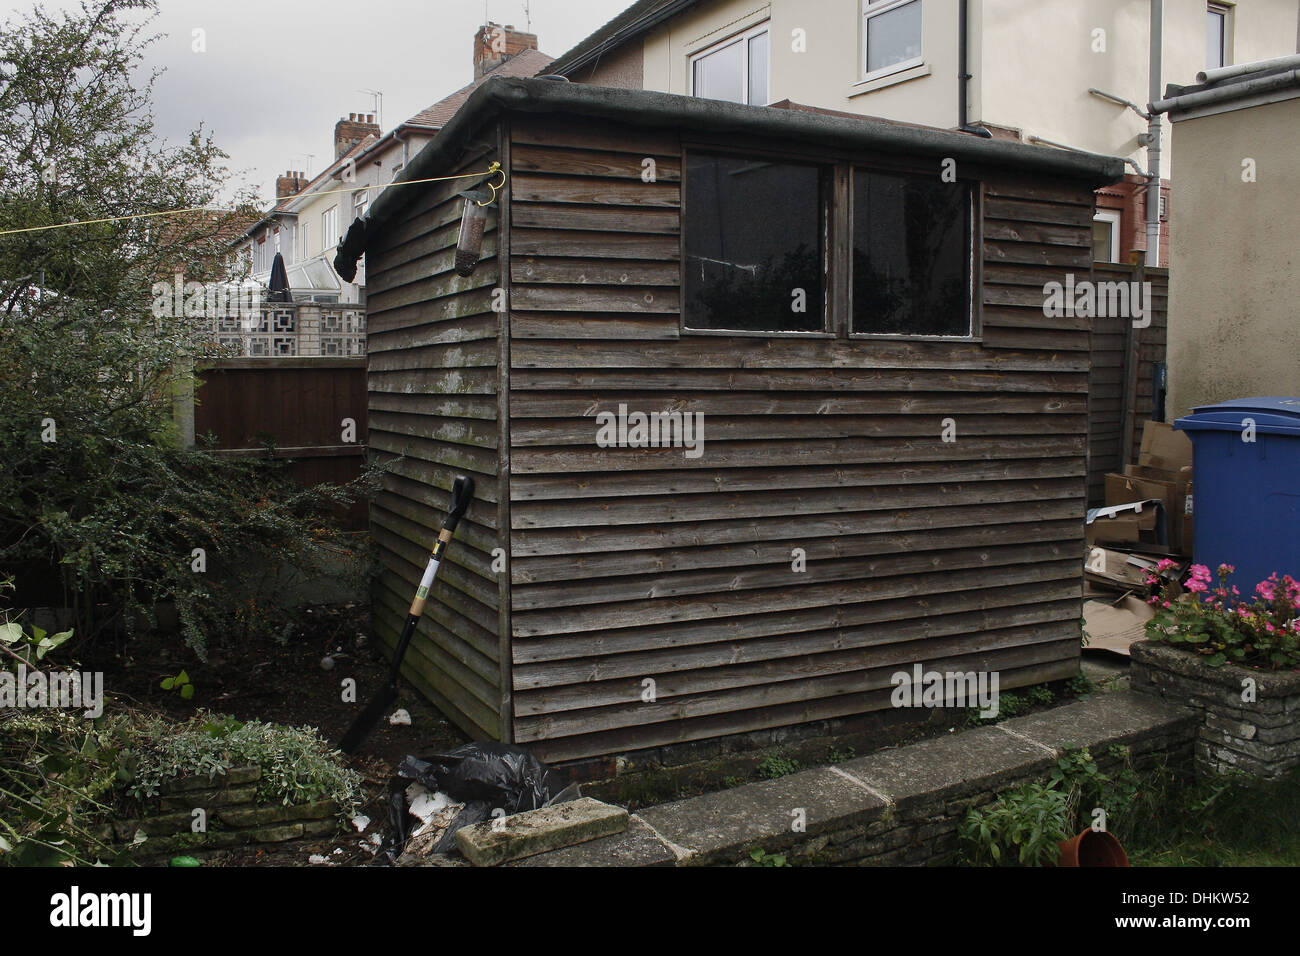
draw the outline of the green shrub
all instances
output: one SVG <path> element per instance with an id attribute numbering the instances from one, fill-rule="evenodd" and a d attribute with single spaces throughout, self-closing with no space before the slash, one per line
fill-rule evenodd
<path id="1" fill-rule="evenodd" d="M 756 772 L 759 777 L 770 779 L 775 779 L 796 772 L 800 766 L 799 762 L 779 755 L 775 754 L 766 757 L 757 767 Z"/>
<path id="2" fill-rule="evenodd" d="M 971 808 L 959 831 L 974 864 L 1039 866 L 1054 863 L 1059 856 L 1059 842 L 1069 837 L 1070 815 L 1066 794 L 1036 782 L 1003 793 L 984 808 Z"/>

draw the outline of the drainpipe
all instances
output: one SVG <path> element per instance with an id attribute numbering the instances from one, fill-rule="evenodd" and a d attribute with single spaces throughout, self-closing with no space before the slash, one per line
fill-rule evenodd
<path id="1" fill-rule="evenodd" d="M 984 127 L 970 127 L 968 114 L 969 80 L 973 78 L 968 69 L 969 14 L 968 7 L 968 0 L 959 0 L 958 101 L 958 128 L 962 131 L 979 135 L 985 138 L 991 138 L 992 134 Z"/>
<path id="2" fill-rule="evenodd" d="M 1147 244 L 1146 263 L 1151 266 L 1160 266 L 1160 208 L 1161 186 L 1161 119 L 1159 113 L 1151 111 L 1148 126 L 1148 164 L 1149 178 L 1146 197 L 1146 226 Z M 1150 17 L 1149 103 L 1155 103 L 1161 99 L 1163 20 L 1163 0 L 1151 0 Z"/>

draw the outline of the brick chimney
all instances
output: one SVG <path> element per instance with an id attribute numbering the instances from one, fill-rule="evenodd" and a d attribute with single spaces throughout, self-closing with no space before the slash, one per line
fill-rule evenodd
<path id="1" fill-rule="evenodd" d="M 477 80 L 510 58 L 526 50 L 538 50 L 538 40 L 535 34 L 515 31 L 512 25 L 502 25 L 489 21 L 487 25 L 480 27 L 475 36 L 474 45 L 474 79 Z"/>
<path id="2" fill-rule="evenodd" d="M 372 134 L 376 136 L 382 135 L 380 128 L 375 122 L 375 114 L 365 114 L 351 113 L 348 118 L 341 119 L 336 123 L 334 137 L 335 161 L 340 158 L 368 135 Z"/>
<path id="3" fill-rule="evenodd" d="M 277 177 L 275 187 L 277 201 L 296 194 L 306 187 L 308 181 L 303 172 L 299 171 L 288 171 L 285 175 Z"/>

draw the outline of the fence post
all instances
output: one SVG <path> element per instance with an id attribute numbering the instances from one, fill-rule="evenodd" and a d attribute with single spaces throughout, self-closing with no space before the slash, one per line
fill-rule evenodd
<path id="1" fill-rule="evenodd" d="M 189 357 L 175 359 L 172 366 L 172 415 L 181 442 L 184 447 L 193 447 L 195 443 L 195 377 L 194 360 Z"/>
<path id="2" fill-rule="evenodd" d="M 305 357 L 315 357 L 321 355 L 320 335 L 321 331 L 321 316 L 322 310 L 320 304 L 303 302 L 297 305 L 298 355 Z"/>

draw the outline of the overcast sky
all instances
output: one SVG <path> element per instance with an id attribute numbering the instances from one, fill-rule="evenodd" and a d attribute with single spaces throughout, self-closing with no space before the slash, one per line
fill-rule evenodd
<path id="1" fill-rule="evenodd" d="M 152 31 L 167 34 L 150 50 L 149 63 L 166 70 L 155 86 L 155 111 L 160 135 L 181 143 L 200 121 L 213 131 L 233 170 L 246 170 L 243 180 L 255 186 L 264 202 L 274 197 L 274 178 L 290 168 L 319 173 L 333 158 L 333 123 L 352 112 L 374 112 L 374 99 L 359 89 L 381 90 L 384 131 L 471 81 L 474 32 L 486 19 L 524 29 L 526 22 L 523 0 L 257 0 L 161 0 Z M 541 51 L 557 57 L 628 6 L 633 0 L 530 0 L 531 32 L 537 34 Z M 33 8 L 35 0 L 0 0 L 0 21 Z M 193 52 L 195 28 L 206 32 L 206 53 Z M 51 11 L 76 6 L 69 0 L 47 0 L 39 5 Z"/>

